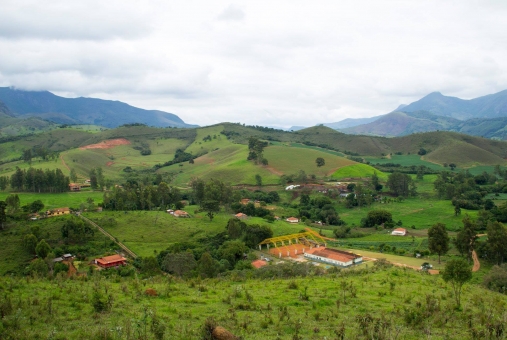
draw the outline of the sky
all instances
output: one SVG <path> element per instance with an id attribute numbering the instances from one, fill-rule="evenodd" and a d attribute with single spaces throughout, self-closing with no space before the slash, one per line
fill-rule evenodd
<path id="1" fill-rule="evenodd" d="M 285 0 L 227 1 L 177 1 L 125 0 L 49 1 L 2 0 L 0 15 L 0 86 L 10 86 L 25 90 L 46 90 L 65 97 L 90 97 L 122 101 L 141 108 L 162 110 L 176 114 L 186 122 L 203 126 L 227 121 L 256 125 L 286 127 L 336 122 L 348 118 L 370 117 L 391 112 L 401 104 L 408 104 L 434 91 L 450 96 L 469 99 L 501 91 L 507 88 L 507 1 L 409 1 L 347 0 L 315 1 Z"/>

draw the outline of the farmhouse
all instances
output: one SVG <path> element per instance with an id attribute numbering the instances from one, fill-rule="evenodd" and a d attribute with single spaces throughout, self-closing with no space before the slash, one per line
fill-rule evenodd
<path id="1" fill-rule="evenodd" d="M 59 216 L 67 214 L 70 214 L 70 209 L 67 207 L 62 207 L 64 208 L 60 208 L 49 210 L 47 210 L 46 213 L 47 217 Z"/>
<path id="2" fill-rule="evenodd" d="M 188 218 L 191 216 L 188 213 L 182 210 L 177 210 L 173 212 L 172 215 L 176 217 Z"/>
<path id="3" fill-rule="evenodd" d="M 248 218 L 249 217 L 245 214 L 243 213 L 239 213 L 234 216 L 237 218 L 243 220 Z"/>
<path id="4" fill-rule="evenodd" d="M 107 256 L 102 258 L 96 259 L 95 259 L 94 263 L 103 268 L 104 268 L 116 267 L 126 265 L 126 259 L 123 257 L 119 255 L 110 255 L 112 256 Z"/>
<path id="5" fill-rule="evenodd" d="M 299 221 L 299 219 L 294 217 L 290 217 L 286 219 L 287 222 L 292 223 L 298 223 Z"/>
<path id="6" fill-rule="evenodd" d="M 362 256 L 358 255 L 352 253 L 324 247 L 317 247 L 305 251 L 304 256 L 305 258 L 316 261 L 337 266 L 348 267 L 362 262 Z"/>
<path id="7" fill-rule="evenodd" d="M 404 236 L 406 235 L 406 229 L 402 228 L 398 228 L 394 229 L 391 233 L 391 235 Z"/>
<path id="8" fill-rule="evenodd" d="M 243 198 L 245 199 L 241 199 L 240 202 L 241 204 L 246 205 L 252 201 L 248 198 Z"/>
<path id="9" fill-rule="evenodd" d="M 70 183 L 69 186 L 69 190 L 72 191 L 80 191 L 81 189 L 81 188 L 80 184 L 74 183 Z"/>

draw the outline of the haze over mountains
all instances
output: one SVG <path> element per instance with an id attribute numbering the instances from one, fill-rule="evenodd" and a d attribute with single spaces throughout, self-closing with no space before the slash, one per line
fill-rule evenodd
<path id="1" fill-rule="evenodd" d="M 66 98 L 55 95 L 47 91 L 26 91 L 5 87 L 0 87 L 0 102 L 3 102 L 7 110 L 7 115 L 20 118 L 37 117 L 61 124 L 92 124 L 112 128 L 131 123 L 141 123 L 152 126 L 161 127 L 196 127 L 196 125 L 187 124 L 175 114 L 156 110 L 146 110 L 131 106 L 123 102 L 90 98 Z"/>
<path id="2" fill-rule="evenodd" d="M 507 89 L 498 93 L 469 100 L 465 100 L 454 97 L 445 96 L 438 92 L 434 92 L 411 104 L 399 107 L 394 111 L 388 114 L 369 118 L 370 122 L 363 119 L 348 119 L 335 123 L 328 123 L 324 125 L 349 134 L 361 134 L 383 136 L 401 136 L 419 132 L 438 131 L 452 131 L 490 138 L 507 139 Z"/>

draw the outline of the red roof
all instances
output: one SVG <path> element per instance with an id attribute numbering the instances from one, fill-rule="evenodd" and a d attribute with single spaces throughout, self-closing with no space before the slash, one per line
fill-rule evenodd
<path id="1" fill-rule="evenodd" d="M 285 220 L 290 221 L 298 222 L 299 220 L 299 219 L 294 217 L 290 217 Z"/>
<path id="2" fill-rule="evenodd" d="M 406 229 L 402 228 L 397 228 L 392 231 L 405 232 L 406 232 Z"/>
<path id="3" fill-rule="evenodd" d="M 304 252 L 310 254 L 317 256 L 323 257 L 342 262 L 348 262 L 356 258 L 361 257 L 355 254 L 328 248 L 322 247 L 317 247 L 319 248 L 315 248 L 308 250 Z"/>
<path id="4" fill-rule="evenodd" d="M 259 260 L 256 260 L 251 263 L 254 268 L 258 269 L 268 264 L 267 263 L 267 262 L 263 260 L 257 259 Z"/>
<path id="5" fill-rule="evenodd" d="M 115 255 L 107 256 L 102 258 L 96 259 L 97 263 L 105 265 L 112 263 L 114 263 L 126 261 L 127 260 L 123 257 L 117 254 Z"/>
<path id="6" fill-rule="evenodd" d="M 238 217 L 236 218 L 247 217 L 247 215 L 243 213 L 239 213 L 234 216 Z"/>

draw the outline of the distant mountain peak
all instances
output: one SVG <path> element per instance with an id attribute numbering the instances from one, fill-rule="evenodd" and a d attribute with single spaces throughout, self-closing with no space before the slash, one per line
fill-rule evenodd
<path id="1" fill-rule="evenodd" d="M 43 117 L 56 123 L 79 124 L 93 124 L 113 128 L 124 124 L 139 123 L 159 127 L 195 127 L 197 126 L 187 124 L 178 116 L 167 112 L 156 110 L 147 110 L 135 107 L 125 103 L 118 101 L 82 97 L 76 98 L 66 98 L 58 96 L 48 91 L 26 91 L 10 87 L 0 87 L 0 100 L 4 102 L 10 111 L 21 116 L 34 116 Z"/>

